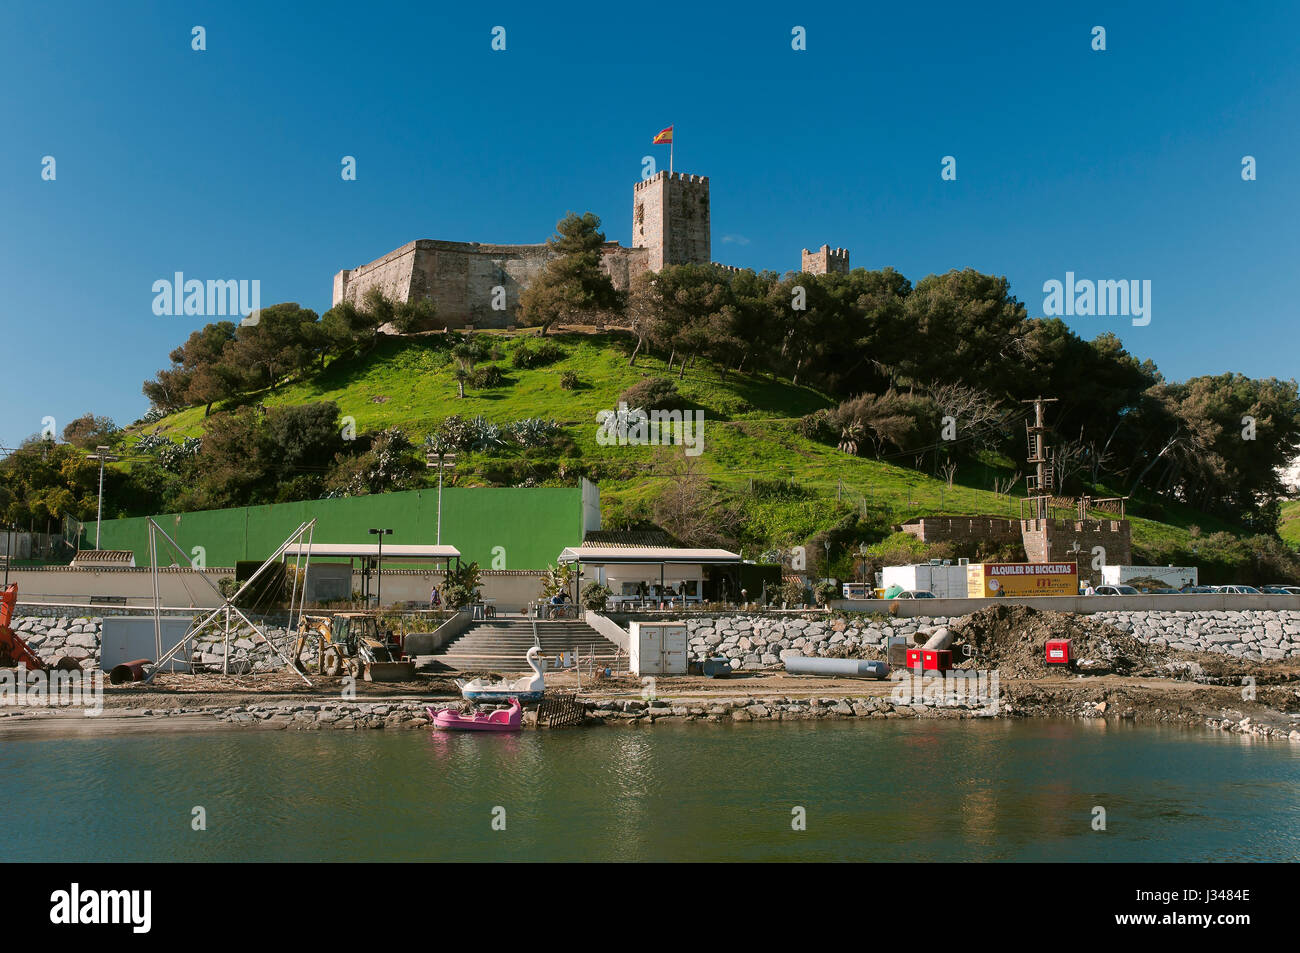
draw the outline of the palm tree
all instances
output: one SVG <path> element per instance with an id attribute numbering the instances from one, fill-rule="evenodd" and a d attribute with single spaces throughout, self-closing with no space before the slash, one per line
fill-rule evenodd
<path id="1" fill-rule="evenodd" d="M 866 437 L 865 428 L 860 420 L 856 419 L 843 427 L 838 447 L 840 451 L 857 456 L 860 446 Z"/>

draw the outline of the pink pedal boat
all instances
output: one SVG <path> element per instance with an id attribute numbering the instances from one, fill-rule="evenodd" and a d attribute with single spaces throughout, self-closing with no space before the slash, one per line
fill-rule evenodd
<path id="1" fill-rule="evenodd" d="M 456 707 L 437 709 L 430 707 L 426 709 L 436 729 L 458 731 L 512 732 L 522 730 L 522 706 L 517 698 L 510 698 L 510 708 L 496 710 L 491 712 L 477 712 L 471 715 L 462 714 Z"/>

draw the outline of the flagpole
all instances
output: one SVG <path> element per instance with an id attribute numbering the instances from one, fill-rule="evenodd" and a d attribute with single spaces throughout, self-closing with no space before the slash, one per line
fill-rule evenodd
<path id="1" fill-rule="evenodd" d="M 673 152 L 674 144 L 673 139 L 675 139 L 675 129 L 671 139 L 670 140 L 670 179 L 673 173 Z"/>

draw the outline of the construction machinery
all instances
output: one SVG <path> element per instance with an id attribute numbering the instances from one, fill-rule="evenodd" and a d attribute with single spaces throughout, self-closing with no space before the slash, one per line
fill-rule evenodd
<path id="1" fill-rule="evenodd" d="M 306 671 L 300 657 L 309 640 L 314 636 L 317 642 L 318 673 L 330 676 L 349 675 L 371 681 L 407 681 L 415 679 L 415 664 L 413 660 L 399 660 L 400 648 L 393 643 L 373 615 L 360 612 L 349 612 L 323 616 L 302 616 L 291 662 L 300 673 Z"/>
<path id="2" fill-rule="evenodd" d="M 29 670 L 45 670 L 47 667 L 18 634 L 13 631 L 10 624 L 15 610 L 18 587 L 16 582 L 6 587 L 0 595 L 0 667 L 11 667 L 23 664 Z"/>

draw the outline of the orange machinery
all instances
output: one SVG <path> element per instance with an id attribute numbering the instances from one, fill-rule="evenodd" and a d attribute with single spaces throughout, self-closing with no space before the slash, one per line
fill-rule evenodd
<path id="1" fill-rule="evenodd" d="M 16 582 L 6 587 L 0 595 L 0 667 L 9 667 L 23 664 L 30 670 L 44 670 L 48 667 L 40 659 L 10 626 L 16 604 L 18 587 Z"/>

